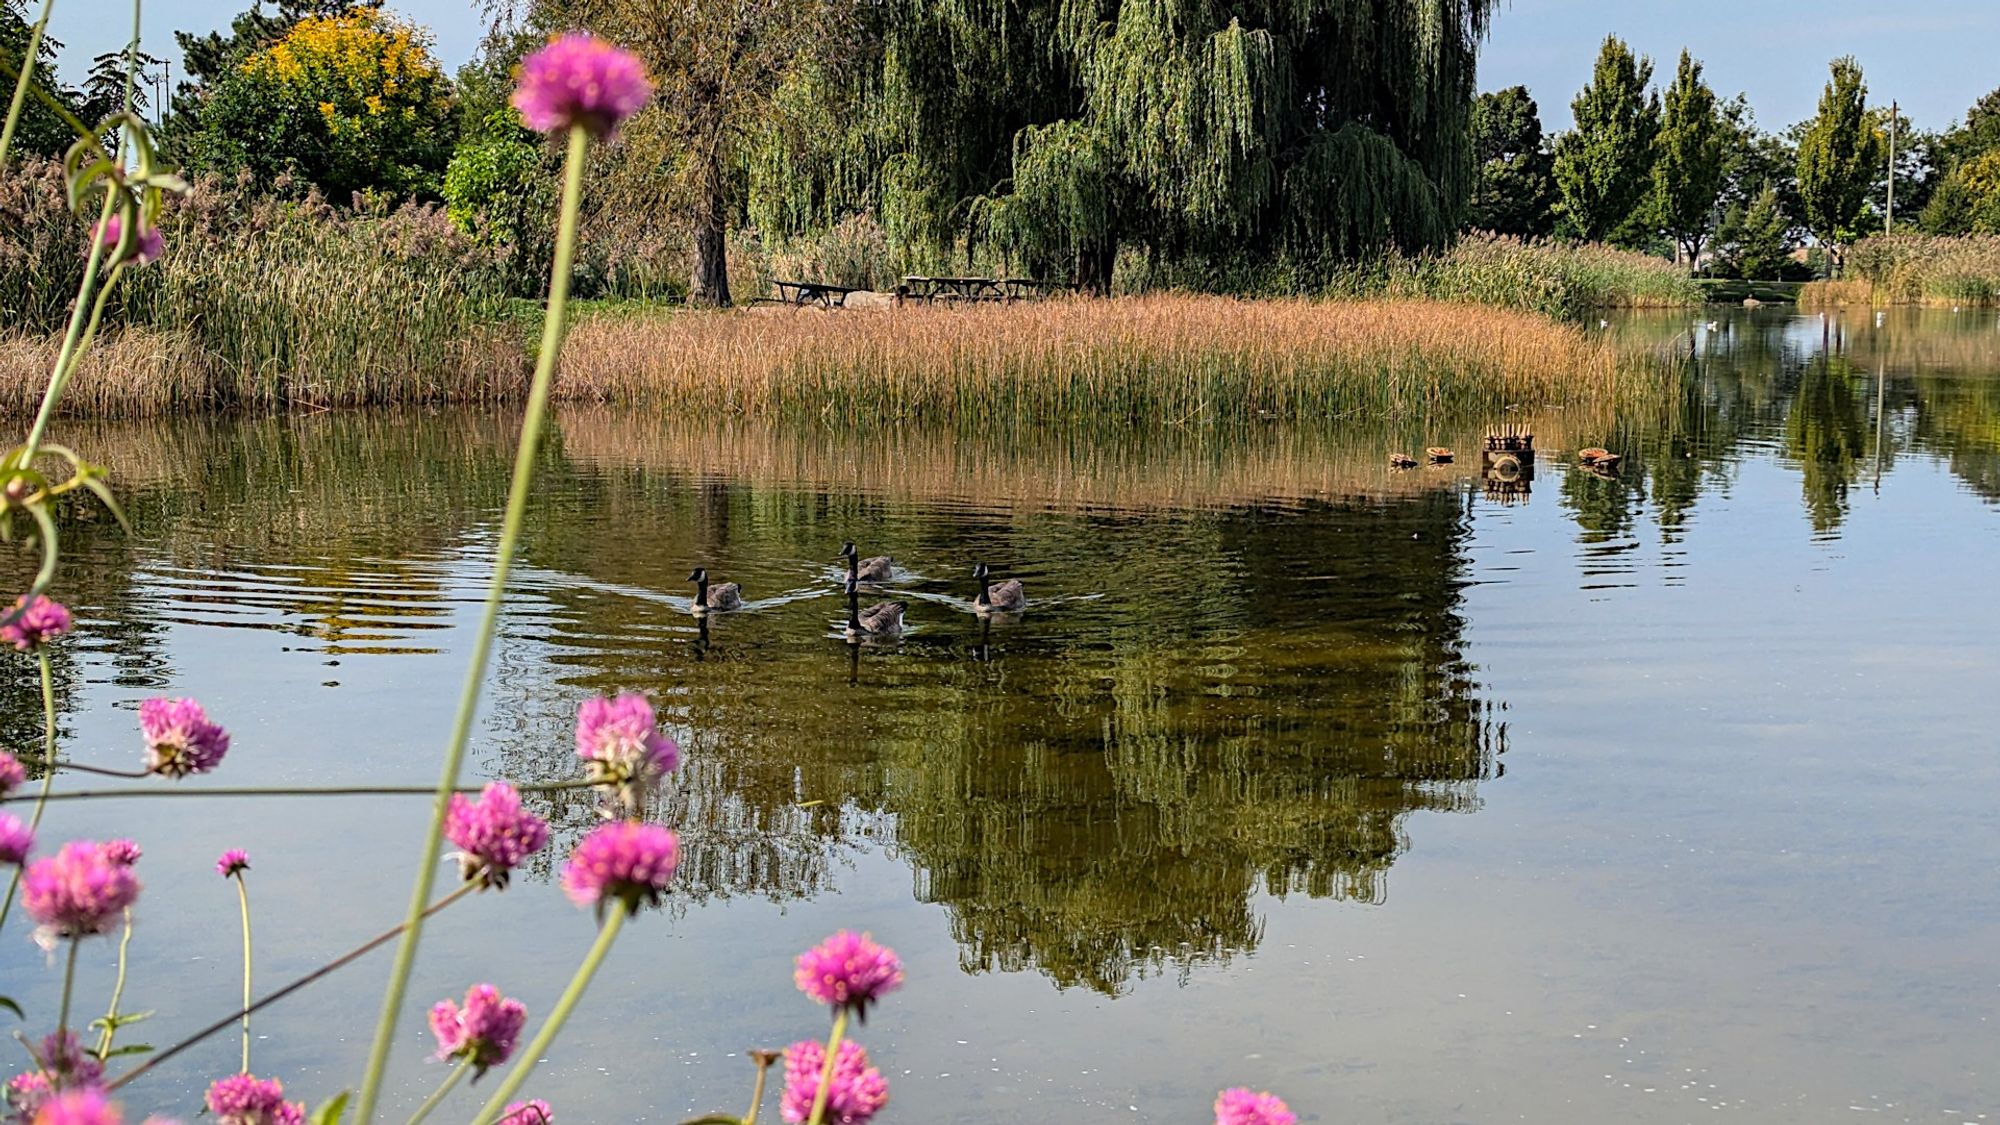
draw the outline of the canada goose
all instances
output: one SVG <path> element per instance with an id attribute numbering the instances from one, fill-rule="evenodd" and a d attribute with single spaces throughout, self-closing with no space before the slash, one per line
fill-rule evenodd
<path id="1" fill-rule="evenodd" d="M 866 636 L 898 635 L 902 630 L 906 603 L 899 600 L 876 603 L 863 611 L 858 607 L 858 580 L 851 575 L 846 579 L 845 588 L 849 603 L 849 613 L 846 629 L 847 637 L 856 639 Z"/>
<path id="2" fill-rule="evenodd" d="M 1399 469 L 1406 469 L 1416 467 L 1419 461 L 1405 453 L 1392 453 L 1388 459 L 1391 467 Z"/>
<path id="3" fill-rule="evenodd" d="M 980 589 L 974 601 L 975 609 L 982 612 L 994 611 L 1009 612 L 1019 611 L 1025 607 L 1027 601 L 1023 585 L 1018 579 L 1010 579 L 996 585 L 990 584 L 990 569 L 982 562 L 974 567 L 973 576 L 978 581 Z"/>
<path id="4" fill-rule="evenodd" d="M 843 545 L 840 554 L 847 562 L 849 575 L 865 582 L 884 582 L 892 578 L 893 560 L 890 556 L 879 556 L 861 559 L 853 542 L 848 542 Z"/>
<path id="5" fill-rule="evenodd" d="M 732 610 L 742 608 L 741 586 L 734 582 L 711 585 L 705 568 L 696 568 L 687 580 L 697 584 L 697 592 L 693 605 L 694 612 L 701 613 L 710 610 Z"/>
<path id="6" fill-rule="evenodd" d="M 1426 452 L 1430 463 L 1435 465 L 1452 463 L 1455 455 L 1451 449 L 1444 447 L 1427 447 Z"/>

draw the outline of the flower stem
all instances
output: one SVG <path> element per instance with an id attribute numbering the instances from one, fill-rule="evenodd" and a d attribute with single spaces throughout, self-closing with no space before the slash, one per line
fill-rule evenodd
<path id="1" fill-rule="evenodd" d="M 241 1056 L 241 1073 L 250 1074 L 252 990 L 252 944 L 250 911 L 247 899 L 247 883 L 240 870 L 235 877 L 238 891 L 241 914 L 243 946 L 243 1010 L 241 1018 L 242 1033 Z"/>
<path id="2" fill-rule="evenodd" d="M 50 17 L 54 0 L 44 0 L 39 18 L 33 26 L 22 53 L 17 80 L 4 124 L 0 129 L 0 169 L 4 167 L 31 83 L 45 29 Z"/>
<path id="3" fill-rule="evenodd" d="M 441 1084 L 419 1107 L 409 1120 L 408 1125 L 419 1125 L 444 1099 L 455 1087 L 472 1065 L 472 1060 L 470 1055 L 456 1066 Z"/>
<path id="4" fill-rule="evenodd" d="M 600 933 L 576 973 L 532 1042 L 526 1047 L 505 1079 L 473 1119 L 473 1125 L 485 1125 L 495 1120 L 509 1100 L 522 1086 L 578 1002 L 603 961 L 631 910 L 619 903 L 612 910 L 600 928 Z"/>
<path id="5" fill-rule="evenodd" d="M 69 940 L 69 945 L 59 1011 L 58 1034 L 66 1032 L 72 1003 L 74 981 L 81 937 L 73 936 Z"/>
<path id="6" fill-rule="evenodd" d="M 154 1055 L 108 1084 L 107 1090 L 115 1090 L 129 1083 L 147 1071 L 235 1024 L 238 1020 L 264 1008 L 326 977 L 393 939 L 404 931 L 406 923 L 400 923 L 343 955 L 255 1002 L 242 1011 L 232 1012 L 185 1039 Z M 425 914 L 428 918 L 478 889 L 478 884 L 466 883 L 429 907 Z"/>
<path id="7" fill-rule="evenodd" d="M 105 799 L 208 798 L 215 797 L 325 797 L 348 796 L 427 796 L 436 793 L 432 787 L 356 786 L 302 787 L 241 787 L 77 790 L 53 794 L 46 798 L 51 801 Z M 579 779 L 566 782 L 516 785 L 517 791 L 523 793 L 549 793 L 592 788 L 596 783 Z M 474 794 L 483 791 L 481 786 L 456 786 L 450 792 L 464 794 Z M 61 763 L 58 768 L 68 768 L 67 763 Z"/>
<path id="8" fill-rule="evenodd" d="M 843 1006 L 836 1014 L 831 1032 L 826 1046 L 824 1063 L 807 1125 L 820 1125 L 829 1098 L 839 1047 L 843 1039 L 849 1010 Z"/>
<path id="9" fill-rule="evenodd" d="M 114 1040 L 119 1018 L 119 1008 L 127 976 L 129 945 L 132 939 L 134 927 L 131 907 L 126 907 L 124 911 L 124 927 L 119 946 L 116 979 L 96 1054 L 100 1060 L 107 1058 Z"/>
<path id="10" fill-rule="evenodd" d="M 494 567 L 445 759 L 433 801 L 433 813 L 420 854 L 406 927 L 396 953 L 354 1115 L 357 1125 L 371 1124 L 421 935 L 424 908 L 433 886 L 448 799 L 457 782 L 476 711 L 513 559 L 519 542 L 535 471 L 537 451 L 557 359 L 563 338 L 589 134 L 580 124 L 570 132 L 550 289 L 540 353 L 526 406 Z"/>
<path id="11" fill-rule="evenodd" d="M 44 769 L 39 793 L 29 824 L 31 833 L 39 827 L 56 772 L 56 714 L 54 698 L 52 670 L 45 644 L 37 649 L 41 691 L 44 714 Z M 24 871 L 24 866 L 15 866 L 4 902 L 0 902 L 0 932 L 3 932 Z"/>
<path id="12" fill-rule="evenodd" d="M 757 1068 L 751 1103 L 748 1112 L 741 1120 L 743 1125 L 755 1125 L 759 1115 L 766 1087 L 769 1069 L 777 1056 L 772 1053 L 764 1051 L 752 1051 L 752 1056 Z"/>

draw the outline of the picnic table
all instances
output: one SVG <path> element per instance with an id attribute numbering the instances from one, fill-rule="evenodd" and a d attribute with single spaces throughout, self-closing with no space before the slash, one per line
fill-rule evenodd
<path id="1" fill-rule="evenodd" d="M 819 282 L 774 280 L 773 285 L 778 294 L 776 298 L 766 299 L 773 303 L 803 307 L 816 305 L 828 309 L 845 306 L 847 295 L 863 290 L 857 287 L 848 287 Z"/>
<path id="2" fill-rule="evenodd" d="M 1011 301 L 1038 298 L 1057 291 L 1065 291 L 1071 288 L 1067 283 L 1036 279 L 910 275 L 905 277 L 899 295 L 911 300 L 955 302 Z"/>

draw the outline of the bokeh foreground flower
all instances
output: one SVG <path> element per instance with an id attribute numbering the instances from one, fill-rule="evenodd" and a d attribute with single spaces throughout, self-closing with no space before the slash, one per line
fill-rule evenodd
<path id="1" fill-rule="evenodd" d="M 38 860 L 27 866 L 22 881 L 22 902 L 48 937 L 81 937 L 103 932 L 138 896 L 141 886 L 130 865 L 118 861 L 107 846 L 93 841 L 74 841 L 63 846 L 55 856 Z"/>
<path id="2" fill-rule="evenodd" d="M 599 139 L 608 136 L 617 125 L 637 112 L 651 96 L 653 87 L 642 62 L 635 55 L 587 34 L 573 33 L 559 36 L 523 60 L 517 89 L 510 100 L 530 129 L 546 133 L 561 132 L 579 124 Z"/>
<path id="3" fill-rule="evenodd" d="M 560 880 L 566 894 L 579 906 L 596 905 L 601 912 L 607 900 L 620 901 L 629 912 L 636 912 L 640 905 L 657 905 L 671 882 L 678 860 L 678 840 L 673 832 L 657 825 L 623 821 L 601 825 L 580 842 L 562 871 Z"/>
<path id="4" fill-rule="evenodd" d="M 462 1009 L 448 999 L 435 1004 L 430 1014 L 430 1027 L 439 1042 L 438 1059 L 458 1058 L 471 1062 L 476 1072 L 482 1074 L 491 1067 L 505 1063 L 512 1054 L 528 1015 L 520 1001 L 503 996 L 493 984 L 477 984 L 468 989 Z"/>
<path id="5" fill-rule="evenodd" d="M 73 618 L 65 606 L 43 595 L 36 595 L 30 602 L 18 597 L 7 612 L 19 614 L 14 620 L 0 625 L 0 642 L 10 643 L 20 651 L 30 651 L 53 639 L 70 631 L 73 627 Z"/>
<path id="6" fill-rule="evenodd" d="M 1268 1092 L 1254 1092 L 1244 1086 L 1221 1091 L 1214 1106 L 1216 1125 L 1295 1125 L 1296 1116 L 1281 1098 Z"/>
<path id="7" fill-rule="evenodd" d="M 869 1065 L 867 1053 L 861 1045 L 851 1040 L 840 1043 L 831 1077 L 823 1120 L 844 1125 L 862 1125 L 887 1105 L 888 1085 L 878 1070 Z M 814 1041 L 800 1041 L 785 1049 L 786 1082 L 780 1110 L 785 1121 L 795 1123 L 808 1122 L 825 1066 L 825 1045 Z"/>
<path id="8" fill-rule="evenodd" d="M 217 1125 L 303 1125 L 305 1118 L 304 1103 L 285 1102 L 282 1083 L 278 1079 L 259 1080 L 248 1074 L 237 1074 L 216 1081 L 207 1089 L 206 1102 L 209 1112 L 215 1115 Z"/>

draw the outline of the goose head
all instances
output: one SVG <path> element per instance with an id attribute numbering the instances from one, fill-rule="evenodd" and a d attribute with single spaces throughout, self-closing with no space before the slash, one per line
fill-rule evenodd
<path id="1" fill-rule="evenodd" d="M 705 568 L 698 567 L 689 575 L 687 581 L 703 585 L 707 585 L 708 577 Z"/>

